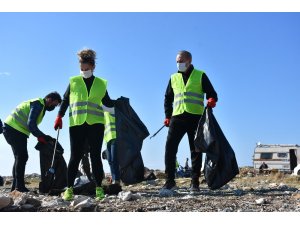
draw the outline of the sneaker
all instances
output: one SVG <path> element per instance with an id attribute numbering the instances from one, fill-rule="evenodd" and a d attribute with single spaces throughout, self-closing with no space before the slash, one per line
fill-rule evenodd
<path id="1" fill-rule="evenodd" d="M 64 193 L 62 198 L 66 201 L 70 201 L 73 200 L 74 197 L 73 192 L 73 188 L 71 187 L 69 188 L 67 188 Z"/>
<path id="2" fill-rule="evenodd" d="M 96 187 L 96 200 L 100 200 L 104 199 L 105 195 L 104 196 L 104 191 L 102 187 Z"/>
<path id="3" fill-rule="evenodd" d="M 164 189 L 172 190 L 172 191 L 177 189 L 176 182 L 173 180 L 167 180 L 163 187 L 161 188 Z"/>

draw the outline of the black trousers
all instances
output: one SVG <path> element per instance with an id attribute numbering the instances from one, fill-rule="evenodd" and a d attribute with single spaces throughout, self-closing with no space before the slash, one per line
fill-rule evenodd
<path id="1" fill-rule="evenodd" d="M 201 174 L 202 157 L 202 153 L 196 152 L 195 153 L 194 138 L 195 134 L 200 117 L 200 116 L 185 118 L 172 117 L 170 123 L 166 144 L 165 149 L 165 171 L 168 180 L 175 180 L 175 175 L 176 155 L 178 151 L 178 147 L 180 142 L 185 134 L 187 133 L 188 137 L 191 157 L 192 165 L 192 177 L 193 181 L 199 182 L 200 172 Z"/>
<path id="2" fill-rule="evenodd" d="M 104 124 L 99 124 L 89 125 L 85 123 L 79 126 L 70 127 L 69 131 L 70 133 L 70 141 L 71 153 L 70 160 L 68 166 L 68 187 L 72 187 L 74 185 L 74 181 L 78 170 L 79 164 L 85 152 L 85 143 L 87 140 L 89 147 L 90 159 L 91 157 L 92 170 L 95 180 L 97 186 L 101 186 L 102 181 L 104 172 L 103 169 L 103 165 L 101 159 L 101 151 L 104 132 Z"/>
<path id="3" fill-rule="evenodd" d="M 4 136 L 7 142 L 11 147 L 14 155 L 15 160 L 13 166 L 12 171 L 13 181 L 11 190 L 18 189 L 22 190 L 25 186 L 24 177 L 26 164 L 28 160 L 28 156 L 27 143 L 28 136 L 11 127 L 6 124 L 5 123 L 4 132 Z"/>

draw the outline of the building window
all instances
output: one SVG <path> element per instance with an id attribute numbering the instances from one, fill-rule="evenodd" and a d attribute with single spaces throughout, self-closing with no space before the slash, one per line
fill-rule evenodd
<path id="1" fill-rule="evenodd" d="M 264 159 L 272 159 L 272 157 L 273 153 L 261 153 L 261 157 L 259 158 Z"/>
<path id="2" fill-rule="evenodd" d="M 280 158 L 287 158 L 288 154 L 287 156 L 287 153 L 277 153 L 277 156 Z"/>

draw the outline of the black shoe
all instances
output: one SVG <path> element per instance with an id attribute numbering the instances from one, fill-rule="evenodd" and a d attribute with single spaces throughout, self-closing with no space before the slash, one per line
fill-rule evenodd
<path id="1" fill-rule="evenodd" d="M 199 192 L 200 191 L 199 186 L 199 181 L 194 181 L 192 180 L 190 188 L 190 192 Z"/>
<path id="2" fill-rule="evenodd" d="M 167 180 L 163 187 L 161 188 L 164 189 L 172 190 L 172 191 L 177 189 L 176 182 L 173 180 Z"/>

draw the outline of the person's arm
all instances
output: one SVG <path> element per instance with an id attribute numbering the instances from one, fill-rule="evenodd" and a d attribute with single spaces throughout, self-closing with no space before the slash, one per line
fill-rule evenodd
<path id="1" fill-rule="evenodd" d="M 216 102 L 218 101 L 218 97 L 216 92 L 209 79 L 205 73 L 203 73 L 202 78 L 202 87 L 205 94 L 206 92 L 206 99 L 213 98 L 214 98 Z"/>
<path id="2" fill-rule="evenodd" d="M 58 115 L 62 117 L 64 116 L 66 111 L 69 106 L 69 102 L 70 90 L 70 86 L 69 84 L 63 98 L 62 103 L 59 110 Z"/>
<path id="3" fill-rule="evenodd" d="M 164 105 L 165 114 L 165 118 L 171 118 L 173 111 L 173 106 L 174 94 L 171 84 L 171 78 L 170 80 L 167 87 L 165 94 Z"/>
<path id="4" fill-rule="evenodd" d="M 109 95 L 107 91 L 106 91 L 105 95 L 102 100 L 103 105 L 109 108 L 111 108 L 115 106 L 115 100 L 112 100 Z"/>
<path id="5" fill-rule="evenodd" d="M 45 136 L 45 134 L 39 130 L 38 126 L 37 125 L 37 121 L 38 117 L 42 111 L 43 109 L 43 105 L 39 102 L 41 101 L 35 101 L 30 104 L 30 108 L 29 117 L 27 123 L 29 130 L 35 137 Z"/>

